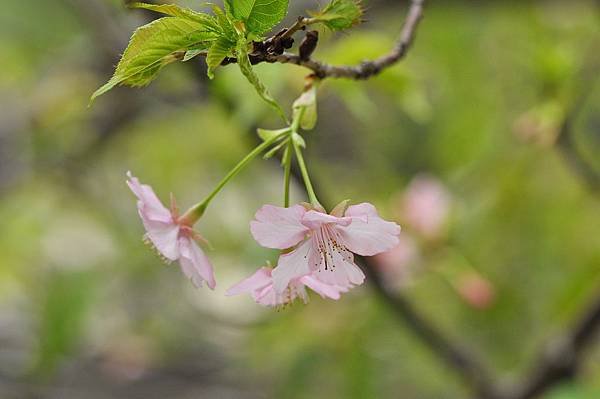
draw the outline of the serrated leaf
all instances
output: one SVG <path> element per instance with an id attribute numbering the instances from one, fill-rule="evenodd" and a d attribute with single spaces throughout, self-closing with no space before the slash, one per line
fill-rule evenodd
<path id="1" fill-rule="evenodd" d="M 229 56 L 236 46 L 235 42 L 230 41 L 228 38 L 223 36 L 218 38 L 211 46 L 208 51 L 206 60 L 208 68 L 208 72 L 207 73 L 210 79 L 214 79 L 214 70 L 221 65 L 221 64 L 226 57 Z"/>
<path id="2" fill-rule="evenodd" d="M 360 0 L 332 0 L 327 6 L 320 11 L 315 13 L 311 13 L 312 18 L 317 22 L 323 23 L 326 26 L 332 30 L 342 30 L 347 29 L 359 23 L 363 14 L 363 11 Z"/>
<path id="3" fill-rule="evenodd" d="M 183 58 L 188 48 L 200 49 L 216 39 L 216 34 L 207 28 L 204 23 L 187 18 L 177 17 L 163 17 L 137 29 L 134 33 L 111 79 L 94 93 L 90 100 L 90 104 L 96 98 L 118 85 L 123 84 L 131 86 L 144 86 L 150 83 L 164 66 Z"/>
<path id="4" fill-rule="evenodd" d="M 223 10 L 214 4 L 212 8 L 215 20 L 222 32 L 222 36 L 226 37 L 230 40 L 234 42 L 237 40 L 238 35 L 231 21 Z"/>
<path id="5" fill-rule="evenodd" d="M 253 86 L 261 98 L 277 111 L 284 121 L 288 121 L 283 111 L 256 74 L 248 57 L 247 44 L 245 39 L 241 36 L 237 46 L 237 63 L 242 73 Z"/>
<path id="6" fill-rule="evenodd" d="M 225 9 L 228 15 L 239 21 L 243 21 L 248 32 L 259 36 L 269 31 L 276 25 L 283 20 L 287 13 L 289 0 L 225 0 Z"/>
<path id="7" fill-rule="evenodd" d="M 183 8 L 174 4 L 162 4 L 158 5 L 139 2 L 135 2 L 128 5 L 131 8 L 136 8 L 149 10 L 171 16 L 175 17 L 186 18 L 200 22 L 204 24 L 209 28 L 213 28 L 217 31 L 218 27 L 214 18 L 209 15 L 191 10 L 192 9 Z"/>
<path id="8" fill-rule="evenodd" d="M 301 96 L 293 103 L 293 118 L 300 118 L 299 124 L 302 129 L 307 130 L 311 130 L 315 127 L 317 120 L 317 105 L 316 98 L 317 84 L 313 83 L 309 89 L 303 92 Z"/>

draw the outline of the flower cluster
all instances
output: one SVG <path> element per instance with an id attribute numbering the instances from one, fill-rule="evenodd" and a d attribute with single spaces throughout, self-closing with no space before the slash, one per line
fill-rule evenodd
<path id="1" fill-rule="evenodd" d="M 323 297 L 338 300 L 341 294 L 364 282 L 365 276 L 361 270 L 354 262 L 354 254 L 370 256 L 382 253 L 397 245 L 400 228 L 396 223 L 383 220 L 378 214 L 374 206 L 368 203 L 348 206 L 345 200 L 328 214 L 322 207 L 306 204 L 283 207 L 265 205 L 259 209 L 250 225 L 251 232 L 256 241 L 265 248 L 282 250 L 276 268 L 262 267 L 249 277 L 229 289 L 227 295 L 250 293 L 257 303 L 267 306 L 280 306 L 293 302 L 297 297 L 307 302 L 306 286 Z M 201 215 L 194 207 L 180 217 L 173 199 L 171 209 L 167 209 L 160 201 L 150 186 L 142 184 L 129 173 L 127 183 L 138 199 L 138 211 L 146 230 L 145 238 L 167 262 L 178 260 L 184 274 L 199 288 L 204 281 L 211 290 L 216 286 L 212 265 L 198 244 L 203 238 L 191 228 Z"/>
<path id="2" fill-rule="evenodd" d="M 256 301 L 264 304 L 262 300 L 268 292 L 270 304 L 282 305 L 291 301 L 296 297 L 305 298 L 304 285 L 325 297 L 338 300 L 341 294 L 354 286 L 362 284 L 365 278 L 364 274 L 354 262 L 354 254 L 369 256 L 384 252 L 397 245 L 400 228 L 396 223 L 386 221 L 381 218 L 373 205 L 366 203 L 346 207 L 345 200 L 328 214 L 321 208 L 316 208 L 308 204 L 292 206 L 288 208 L 266 205 L 259 209 L 250 225 L 252 234 L 256 241 L 264 247 L 282 250 L 276 267 L 266 276 L 261 270 L 228 291 L 231 295 L 242 292 L 251 292 Z M 256 286 L 257 275 L 260 275 L 261 286 Z"/>

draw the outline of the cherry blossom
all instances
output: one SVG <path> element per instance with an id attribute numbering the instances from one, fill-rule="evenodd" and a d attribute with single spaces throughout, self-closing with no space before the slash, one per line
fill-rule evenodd
<path id="1" fill-rule="evenodd" d="M 289 250 L 281 255 L 272 275 L 274 288 L 277 293 L 283 293 L 295 279 L 309 275 L 330 286 L 342 287 L 346 290 L 352 287 L 363 283 L 365 276 L 354 262 L 354 254 L 370 256 L 384 252 L 397 245 L 400 228 L 396 223 L 383 220 L 378 214 L 374 206 L 368 203 L 363 203 L 346 207 L 347 200 L 332 209 L 331 214 L 327 214 L 322 208 L 298 205 L 286 208 L 266 204 L 256 212 L 255 220 L 251 222 L 251 231 L 256 241 L 264 247 L 283 250 Z"/>
<path id="2" fill-rule="evenodd" d="M 340 294 L 346 291 L 345 288 L 326 284 L 320 281 L 310 274 L 293 279 L 289 283 L 282 292 L 275 291 L 274 287 L 272 274 L 274 269 L 267 267 L 260 267 L 254 274 L 228 289 L 226 295 L 230 296 L 245 293 L 250 293 L 255 301 L 262 305 L 272 307 L 284 306 L 293 302 L 296 298 L 300 298 L 304 303 L 308 303 L 308 296 L 305 287 L 310 288 L 324 298 L 328 298 L 336 300 L 340 298 Z"/>
<path id="3" fill-rule="evenodd" d="M 408 187 L 404 196 L 402 215 L 407 224 L 424 237 L 428 239 L 433 239 L 437 238 L 442 234 L 450 212 L 451 202 L 451 196 L 444 185 L 437 179 L 429 176 L 421 175 L 412 180 Z"/>
<path id="4" fill-rule="evenodd" d="M 185 215 L 180 218 L 173 196 L 171 200 L 171 209 L 167 209 L 161 202 L 149 185 L 141 184 L 138 179 L 128 172 L 127 184 L 138 199 L 137 206 L 139 215 L 146 230 L 145 241 L 153 246 L 161 257 L 168 263 L 178 260 L 183 272 L 192 282 L 197 287 L 201 287 L 204 281 L 210 289 L 214 289 L 216 284 L 211 263 L 197 243 L 198 240 L 203 240 L 201 236 L 191 228 L 195 220 Z"/>

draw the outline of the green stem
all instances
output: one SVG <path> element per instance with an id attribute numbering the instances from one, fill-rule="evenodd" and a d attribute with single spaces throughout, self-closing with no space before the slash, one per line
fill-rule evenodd
<path id="1" fill-rule="evenodd" d="M 232 178 L 233 178 L 251 161 L 257 156 L 267 149 L 280 138 L 289 133 L 285 131 L 266 140 L 256 147 L 248 154 L 219 182 L 215 188 L 204 200 L 193 206 L 180 218 L 191 224 L 192 224 L 200 218 L 212 200 Z"/>
<path id="2" fill-rule="evenodd" d="M 319 202 L 316 196 L 310 180 L 310 179 L 304 160 L 300 146 L 296 141 L 292 139 L 293 145 L 298 162 L 307 192 L 311 205 L 318 207 L 322 207 Z"/>
<path id="3" fill-rule="evenodd" d="M 291 174 L 292 158 L 293 144 L 291 139 L 289 139 L 284 155 L 283 159 L 284 169 L 284 207 L 289 207 L 290 201 L 290 178 Z"/>

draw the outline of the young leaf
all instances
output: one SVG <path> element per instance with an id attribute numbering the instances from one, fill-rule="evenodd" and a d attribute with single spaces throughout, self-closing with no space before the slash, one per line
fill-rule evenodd
<path id="1" fill-rule="evenodd" d="M 197 56 L 203 52 L 205 50 L 199 49 L 192 49 L 194 50 L 190 50 L 186 51 L 184 56 L 182 60 L 182 62 L 186 62 Z"/>
<path id="2" fill-rule="evenodd" d="M 347 29 L 359 23 L 361 19 L 363 12 L 360 0 L 332 0 L 327 6 L 320 11 L 311 15 L 315 21 L 323 24 L 332 30 L 342 30 Z"/>
<path id="3" fill-rule="evenodd" d="M 214 41 L 217 35 L 206 27 L 204 23 L 187 18 L 177 17 L 165 17 L 154 21 L 137 29 L 134 33 L 117 67 L 113 76 L 108 82 L 93 93 L 90 102 L 121 83 L 131 86 L 144 86 L 150 83 L 164 66 L 183 58 L 186 50 L 190 48 L 197 49 L 207 48 L 210 42 Z"/>
<path id="4" fill-rule="evenodd" d="M 291 129 L 288 127 L 280 129 L 275 130 L 271 130 L 259 128 L 258 127 L 257 132 L 258 136 L 264 141 L 266 141 L 285 132 L 289 132 Z"/>
<path id="5" fill-rule="evenodd" d="M 315 81 L 308 90 L 304 91 L 300 97 L 293 103 L 293 118 L 300 118 L 299 126 L 305 130 L 311 130 L 315 127 L 317 120 L 317 109 L 316 98 L 317 84 Z"/>
<path id="6" fill-rule="evenodd" d="M 128 5 L 132 8 L 146 9 L 174 17 L 186 18 L 200 22 L 208 26 L 208 27 L 217 28 L 218 26 L 215 22 L 213 17 L 203 13 L 198 12 L 185 8 L 180 7 L 174 4 L 162 4 L 158 5 L 139 2 L 135 2 Z"/>
<path id="7" fill-rule="evenodd" d="M 270 94 L 267 89 L 259 79 L 259 78 L 254 71 L 248 57 L 246 38 L 240 37 L 237 47 L 237 62 L 242 73 L 253 86 L 261 98 L 277 111 L 284 121 L 288 121 L 283 111 L 277 102 Z"/>
<path id="8" fill-rule="evenodd" d="M 214 79 L 214 70 L 221 65 L 222 61 L 236 48 L 235 42 L 230 41 L 227 37 L 222 36 L 217 39 L 211 46 L 208 51 L 206 60 L 208 68 L 208 72 L 207 73 L 210 79 Z"/>
<path id="9" fill-rule="evenodd" d="M 283 19 L 287 13 L 289 0 L 225 0 L 225 9 L 228 15 L 237 20 L 244 22 L 248 32 L 259 36 L 269 31 Z"/>

